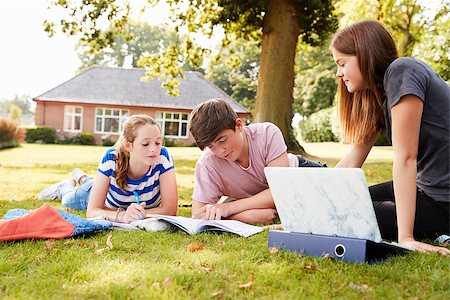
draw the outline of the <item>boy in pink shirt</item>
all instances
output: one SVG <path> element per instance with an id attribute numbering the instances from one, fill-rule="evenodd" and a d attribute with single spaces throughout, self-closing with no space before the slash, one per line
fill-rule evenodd
<path id="1" fill-rule="evenodd" d="M 218 99 L 213 99 L 199 105 L 192 111 L 190 119 L 190 130 L 200 149 L 205 150 L 196 164 L 194 189 L 192 199 L 192 218 L 211 219 L 232 219 L 254 224 L 259 223 L 270 224 L 277 214 L 264 172 L 264 167 L 268 166 L 287 167 L 309 166 L 320 167 L 324 165 L 307 160 L 301 156 L 296 156 L 286 152 L 287 148 L 280 130 L 277 126 L 271 123 L 258 123 L 245 126 L 241 120 L 226 101 Z M 225 203 L 217 203 L 223 195 L 238 200 Z"/>

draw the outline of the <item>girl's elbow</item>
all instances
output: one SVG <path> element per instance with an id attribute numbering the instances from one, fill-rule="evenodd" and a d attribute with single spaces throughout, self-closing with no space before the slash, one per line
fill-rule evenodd
<path id="1" fill-rule="evenodd" d="M 176 216 L 177 214 L 178 207 L 176 206 L 174 207 L 172 209 L 172 207 L 165 210 L 164 209 L 164 213 L 162 214 L 166 215 L 171 216 Z"/>
<path id="2" fill-rule="evenodd" d="M 98 215 L 99 213 L 92 209 L 88 208 L 87 209 L 86 214 L 86 218 L 93 218 L 98 217 Z"/>
<path id="3" fill-rule="evenodd" d="M 398 155 L 394 157 L 394 164 L 401 166 L 406 166 L 404 167 L 411 166 L 415 166 L 417 163 L 417 154 L 411 153 L 412 154 L 408 154 Z"/>
<path id="4" fill-rule="evenodd" d="M 171 211 L 171 215 L 175 216 L 176 214 L 177 216 L 178 206 L 178 196 L 177 199 L 176 199 L 173 207 Z"/>
<path id="5" fill-rule="evenodd" d="M 171 203 L 168 205 L 161 204 L 161 206 L 163 209 L 163 214 L 172 216 L 176 216 L 178 209 L 178 201 L 176 198 L 175 201 L 172 203 Z"/>
<path id="6" fill-rule="evenodd" d="M 177 205 L 170 213 L 169 215 L 174 216 L 178 215 L 177 214 L 178 208 Z"/>
<path id="7" fill-rule="evenodd" d="M 396 176 L 395 174 L 402 176 L 406 174 L 410 174 L 418 172 L 417 171 L 417 164 L 415 159 L 405 159 L 403 160 L 398 160 L 396 161 L 394 160 L 392 172 L 394 177 Z"/>

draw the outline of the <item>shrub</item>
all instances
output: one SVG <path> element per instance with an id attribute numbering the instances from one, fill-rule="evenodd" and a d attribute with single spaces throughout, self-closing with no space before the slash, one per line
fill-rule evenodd
<path id="1" fill-rule="evenodd" d="M 51 127 L 45 126 L 38 126 L 34 128 L 28 128 L 26 138 L 26 142 L 31 143 L 37 143 L 52 144 L 56 143 L 58 139 L 57 138 L 55 129 Z"/>
<path id="2" fill-rule="evenodd" d="M 316 142 L 339 141 L 343 140 L 342 134 L 340 131 L 340 126 L 338 121 L 335 107 L 328 107 L 330 108 L 323 109 L 313 114 L 308 118 L 299 122 L 299 126 L 301 134 L 302 139 L 307 142 Z M 376 146 L 390 146 L 391 144 L 384 135 L 381 131 L 375 143 Z"/>
<path id="3" fill-rule="evenodd" d="M 94 137 L 92 133 L 81 133 L 79 136 L 80 141 L 80 145 L 95 145 L 95 141 Z"/>
<path id="4" fill-rule="evenodd" d="M 107 146 L 109 147 L 114 145 L 115 143 L 114 141 L 109 138 L 106 138 L 102 139 L 102 144 L 103 146 Z"/>
<path id="5" fill-rule="evenodd" d="M 178 140 L 174 138 L 170 138 L 164 137 L 163 140 L 163 146 L 168 147 L 197 147 L 197 145 L 195 142 L 191 143 L 185 140 Z"/>
<path id="6" fill-rule="evenodd" d="M 303 140 L 307 142 L 322 142 L 339 141 L 339 137 L 333 132 L 333 123 L 332 118 L 334 118 L 334 114 L 335 110 L 334 107 L 329 107 L 312 114 L 306 119 L 299 122 L 300 133 Z"/>
<path id="7" fill-rule="evenodd" d="M 65 137 L 60 140 L 60 143 L 65 144 L 85 145 L 95 145 L 95 141 L 94 137 L 92 133 L 81 133 L 81 134 L 70 137 Z"/>
<path id="8" fill-rule="evenodd" d="M 74 144 L 74 138 L 76 137 L 70 137 L 60 136 L 58 140 L 58 143 L 63 144 Z"/>
<path id="9" fill-rule="evenodd" d="M 20 143 L 24 143 L 25 141 L 26 136 L 27 132 L 27 128 L 23 126 L 19 126 L 18 129 L 16 136 L 16 140 Z"/>
<path id="10" fill-rule="evenodd" d="M 173 147 L 177 146 L 176 143 L 177 142 L 173 139 L 164 137 L 163 140 L 163 145 L 166 147 Z"/>
<path id="11" fill-rule="evenodd" d="M 19 146 L 18 137 L 19 129 L 17 124 L 9 120 L 5 119 L 0 119 L 0 149 L 10 148 L 17 147 Z"/>

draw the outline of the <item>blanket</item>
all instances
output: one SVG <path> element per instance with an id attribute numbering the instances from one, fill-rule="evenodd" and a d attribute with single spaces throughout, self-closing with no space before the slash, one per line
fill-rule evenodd
<path id="1" fill-rule="evenodd" d="M 15 209 L 8 211 L 0 222 L 0 241 L 7 241 L 36 238 L 45 238 L 60 239 L 85 234 L 112 228 L 112 223 L 105 220 L 88 220 L 77 215 L 61 210 L 59 210 L 46 203 L 39 208 L 34 210 Z"/>

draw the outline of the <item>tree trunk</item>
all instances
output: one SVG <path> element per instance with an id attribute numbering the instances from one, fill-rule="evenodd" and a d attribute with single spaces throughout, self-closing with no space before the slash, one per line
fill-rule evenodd
<path id="1" fill-rule="evenodd" d="M 267 9 L 263 21 L 263 31 L 260 61 L 260 67 L 256 97 L 256 105 L 254 113 L 254 118 L 256 122 L 261 122 L 268 121 L 277 125 L 281 130 L 287 145 L 290 152 L 305 152 L 295 138 L 291 124 L 293 113 L 292 107 L 293 103 L 294 71 L 294 67 L 296 48 L 300 31 L 296 9 L 292 0 L 267 0 Z"/>

